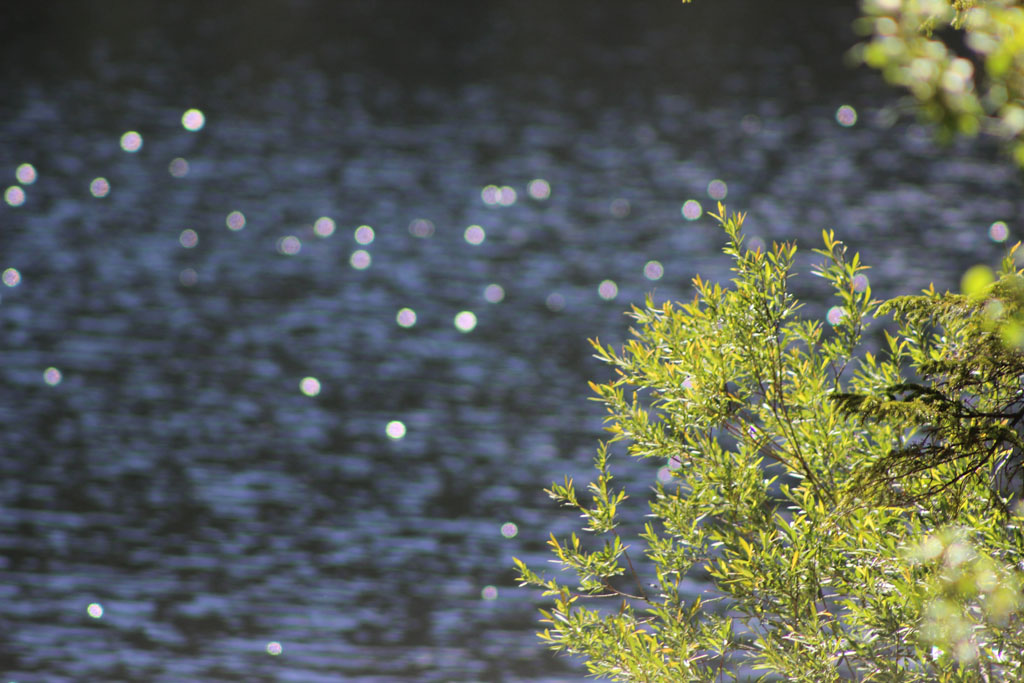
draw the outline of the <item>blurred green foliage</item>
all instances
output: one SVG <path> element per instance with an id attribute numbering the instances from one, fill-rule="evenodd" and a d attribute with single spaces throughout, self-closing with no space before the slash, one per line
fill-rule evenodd
<path id="1" fill-rule="evenodd" d="M 936 124 L 943 135 L 988 133 L 1004 139 L 1018 166 L 1024 166 L 1024 11 L 1019 0 L 861 0 L 861 17 L 855 22 L 855 30 L 866 39 L 852 51 L 855 59 L 879 70 L 888 82 L 908 90 L 923 117 Z"/>
<path id="2" fill-rule="evenodd" d="M 818 274 L 837 298 L 826 320 L 805 317 L 788 287 L 797 247 L 781 243 L 764 250 L 744 247 L 743 216 L 718 207 L 735 276 L 727 287 L 695 278 L 693 301 L 633 307 L 633 337 L 620 351 L 594 341 L 597 356 L 615 371 L 611 381 L 590 385 L 607 412 L 608 439 L 595 456 L 596 478 L 581 492 L 570 478 L 552 485 L 548 495 L 584 518 L 582 534 L 549 541 L 558 565 L 572 578 L 548 577 L 516 559 L 522 585 L 538 587 L 553 603 L 543 614 L 541 638 L 556 650 L 581 654 L 593 675 L 628 681 L 778 680 L 967 681 L 1023 680 L 1024 624 L 1021 620 L 1021 571 L 1024 560 L 1022 446 L 1024 354 L 1003 342 L 1002 326 L 1018 315 L 1024 281 L 1011 252 L 994 278 L 970 294 L 927 292 L 882 303 L 873 299 L 863 264 L 832 233 L 824 233 Z M 621 523 L 629 495 L 614 485 L 610 462 L 616 449 L 660 465 L 642 530 Z M 872 318 L 885 315 L 896 321 L 879 354 L 864 349 L 861 336 Z"/>

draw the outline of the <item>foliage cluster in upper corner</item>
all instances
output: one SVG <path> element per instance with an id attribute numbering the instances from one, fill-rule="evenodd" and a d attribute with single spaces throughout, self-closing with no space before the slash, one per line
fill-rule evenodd
<path id="1" fill-rule="evenodd" d="M 914 108 L 926 120 L 936 125 L 942 138 L 947 139 L 956 134 L 972 136 L 985 132 L 1002 139 L 1018 167 L 1024 167 L 1024 8 L 1021 0 L 860 0 L 860 15 L 853 27 L 864 40 L 851 51 L 852 60 L 880 71 L 888 82 L 908 91 L 914 102 Z"/>
<path id="2" fill-rule="evenodd" d="M 1018 166 L 1024 166 L 1024 11 L 1019 0 L 861 0 L 862 16 L 854 26 L 867 40 L 853 50 L 855 58 L 880 71 L 890 83 L 907 89 L 916 101 L 923 116 L 936 124 L 944 135 L 988 133 L 1004 138 Z"/>
<path id="3" fill-rule="evenodd" d="M 550 497 L 583 515 L 584 534 L 549 541 L 558 563 L 572 578 L 547 577 L 516 560 L 522 584 L 538 587 L 552 600 L 541 637 L 557 650 L 582 654 L 593 675 L 632 681 L 775 680 L 973 681 L 1024 680 L 1024 624 L 1021 620 L 1022 534 L 1021 475 L 1024 355 L 1001 342 L 1001 326 L 1019 317 L 1021 277 L 1011 253 L 993 286 L 976 296 L 931 292 L 881 303 L 873 299 L 863 263 L 830 233 L 825 233 L 818 274 L 838 298 L 826 324 L 804 316 L 789 287 L 796 247 L 785 243 L 762 250 L 743 246 L 743 214 L 728 215 L 720 204 L 718 213 L 735 276 L 727 287 L 694 278 L 695 297 L 682 304 L 648 302 L 632 310 L 633 337 L 620 351 L 594 342 L 597 356 L 615 371 L 612 380 L 591 386 L 607 412 L 608 441 L 597 450 L 595 480 L 583 495 L 571 480 L 551 486 Z M 633 536 L 619 524 L 627 496 L 612 483 L 611 453 L 655 460 L 672 473 L 652 489 L 646 526 Z M 862 335 L 870 319 L 885 313 L 896 321 L 878 354 L 863 349 Z"/>

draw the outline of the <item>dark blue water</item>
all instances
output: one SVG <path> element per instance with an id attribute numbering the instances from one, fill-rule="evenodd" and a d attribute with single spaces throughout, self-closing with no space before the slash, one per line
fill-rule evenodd
<path id="1" fill-rule="evenodd" d="M 606 373 L 591 357 L 587 337 L 618 344 L 627 334 L 623 310 L 652 290 L 658 298 L 685 298 L 692 275 L 729 276 L 711 219 L 685 220 L 683 202 L 697 199 L 705 210 L 723 180 L 730 208 L 748 211 L 751 236 L 815 244 L 822 228 L 833 228 L 863 254 L 880 297 L 955 285 L 965 266 L 996 260 L 1003 247 L 988 238 L 991 223 L 1006 221 L 1012 242 L 1021 234 L 1021 182 L 991 144 L 974 141 L 939 150 L 873 74 L 846 68 L 851 3 L 678 3 L 315 1 L 244 3 L 55 3 L 10 14 L 0 53 L 0 272 L 0 467 L 0 673 L 16 681 L 569 681 L 583 678 L 579 664 L 549 655 L 535 640 L 537 595 L 514 587 L 513 554 L 544 567 L 546 534 L 570 530 L 575 518 L 552 507 L 541 489 L 566 473 L 585 479 L 602 414 L 587 398 L 586 380 Z M 624 470 L 639 505 L 657 466 L 645 463 Z M 826 292 L 808 277 L 797 284 L 820 314 Z M 181 117 L 191 107 L 203 111 L 204 126 L 187 131 Z M 142 148 L 125 152 L 120 141 L 128 130 L 141 134 Z M 854 126 L 836 122 L 843 105 L 857 110 Z M 466 332 L 454 324 L 463 311 L 476 317 Z M 415 325 L 398 324 L 401 309 L 415 311 Z M 244 228 L 227 227 L 231 212 L 244 214 Z M 96 178 L 106 179 L 110 192 L 94 197 Z"/>

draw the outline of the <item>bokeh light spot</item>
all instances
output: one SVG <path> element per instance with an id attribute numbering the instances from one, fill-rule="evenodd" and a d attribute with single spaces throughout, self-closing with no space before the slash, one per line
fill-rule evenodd
<path id="1" fill-rule="evenodd" d="M 313 377 L 305 377 L 300 382 L 300 390 L 305 396 L 314 397 L 318 395 L 321 390 L 321 384 L 317 378 Z"/>
<path id="2" fill-rule="evenodd" d="M 46 384 L 50 386 L 55 386 L 62 381 L 62 374 L 59 369 L 52 367 L 47 367 L 43 373 L 43 379 Z"/>
<path id="3" fill-rule="evenodd" d="M 622 198 L 617 198 L 611 202 L 609 211 L 616 218 L 625 218 L 631 213 L 631 205 L 628 199 Z"/>
<path id="4" fill-rule="evenodd" d="M 481 244 L 485 238 L 485 231 L 480 225 L 471 225 L 465 229 L 464 238 L 469 244 L 476 245 Z"/>
<path id="5" fill-rule="evenodd" d="M 127 131 L 120 137 L 120 147 L 126 152 L 133 153 L 141 149 L 143 142 L 142 136 L 137 131 Z"/>
<path id="6" fill-rule="evenodd" d="M 354 238 L 356 242 L 362 245 L 369 245 L 374 241 L 375 237 L 374 229 L 368 225 L 361 225 L 354 231 Z"/>
<path id="7" fill-rule="evenodd" d="M 989 236 L 992 241 L 997 242 L 1005 242 L 1009 235 L 1008 227 L 1006 223 L 1002 221 L 997 221 L 992 223 L 989 229 Z"/>
<path id="8" fill-rule="evenodd" d="M 719 179 L 714 179 L 708 184 L 707 192 L 710 198 L 716 200 L 722 200 L 726 198 L 728 191 L 727 183 Z"/>
<path id="9" fill-rule="evenodd" d="M 181 178 L 187 175 L 190 169 L 188 161 L 180 157 L 172 160 L 169 164 L 168 168 L 170 175 L 177 178 Z"/>
<path id="10" fill-rule="evenodd" d="M 961 278 L 961 292 L 969 296 L 980 296 L 986 293 L 990 285 L 994 282 L 995 278 L 993 271 L 987 265 L 977 265 L 968 269 Z"/>
<path id="11" fill-rule="evenodd" d="M 225 222 L 228 228 L 233 231 L 240 231 L 246 226 L 246 219 L 243 213 L 240 211 L 235 210 L 230 212 L 227 216 Z"/>
<path id="12" fill-rule="evenodd" d="M 764 239 L 759 236 L 755 235 L 751 235 L 747 243 L 748 250 L 753 251 L 764 251 L 766 248 L 766 244 Z"/>
<path id="13" fill-rule="evenodd" d="M 104 609 L 101 604 L 97 603 L 90 603 L 87 607 L 87 612 L 89 616 L 95 619 L 98 619 L 102 617 L 104 613 Z"/>
<path id="14" fill-rule="evenodd" d="M 970 83 L 974 73 L 974 69 L 973 65 L 969 60 L 961 58 L 956 58 L 950 63 L 948 68 L 942 75 L 942 87 L 953 94 L 958 94 L 964 92 Z"/>
<path id="15" fill-rule="evenodd" d="M 702 208 L 700 202 L 691 198 L 685 202 L 682 207 L 681 212 L 685 219 L 691 221 L 697 220 L 702 214 Z"/>
<path id="16" fill-rule="evenodd" d="M 364 250 L 357 250 L 350 256 L 350 265 L 357 270 L 363 270 L 369 267 L 372 260 L 370 254 Z"/>
<path id="17" fill-rule="evenodd" d="M 11 287 L 15 287 L 19 285 L 22 279 L 19 271 L 15 268 L 6 268 L 0 276 L 4 285 Z"/>
<path id="18" fill-rule="evenodd" d="M 855 292 L 862 292 L 866 291 L 870 284 L 867 276 L 862 273 L 860 273 L 854 276 L 851 283 Z"/>
<path id="19" fill-rule="evenodd" d="M 432 236 L 436 230 L 432 220 L 419 218 L 412 221 L 409 226 L 409 232 L 414 236 L 420 238 L 427 238 Z"/>
<path id="20" fill-rule="evenodd" d="M 197 232 L 192 229 L 184 229 L 179 236 L 179 241 L 182 247 L 190 249 L 196 247 L 198 244 L 199 238 Z"/>
<path id="21" fill-rule="evenodd" d="M 856 124 L 858 116 L 856 111 L 852 106 L 846 105 L 842 105 L 837 110 L 835 116 L 837 122 L 844 127 L 851 127 Z"/>
<path id="22" fill-rule="evenodd" d="M 513 187 L 507 186 L 487 185 L 481 191 L 481 198 L 486 205 L 493 206 L 509 206 L 515 203 L 517 199 L 517 194 Z"/>
<path id="23" fill-rule="evenodd" d="M 488 585 L 483 588 L 481 592 L 481 596 L 484 600 L 491 601 L 495 600 L 498 596 L 498 591 L 496 587 L 492 585 Z"/>
<path id="24" fill-rule="evenodd" d="M 279 239 L 277 243 L 277 249 L 279 253 L 288 256 L 292 256 L 298 254 L 301 250 L 301 242 L 297 236 L 289 235 Z"/>
<path id="25" fill-rule="evenodd" d="M 614 281 L 606 279 L 600 283 L 598 290 L 599 296 L 603 299 L 607 301 L 611 300 L 617 297 L 618 293 L 618 286 Z"/>
<path id="26" fill-rule="evenodd" d="M 826 318 L 829 324 L 834 326 L 839 324 L 842 319 L 846 314 L 846 312 L 844 308 L 840 306 L 832 306 L 827 313 Z"/>
<path id="27" fill-rule="evenodd" d="M 455 316 L 454 323 L 455 326 L 460 332 L 467 333 L 473 330 L 477 324 L 477 317 L 472 311 L 461 311 Z"/>
<path id="28" fill-rule="evenodd" d="M 662 264 L 656 260 L 651 260 L 646 263 L 643 271 L 646 278 L 650 280 L 658 280 L 662 278 L 664 274 L 664 269 Z"/>
<path id="29" fill-rule="evenodd" d="M 110 191 L 110 183 L 103 177 L 96 177 L 90 184 L 90 192 L 94 197 L 101 198 L 106 197 Z"/>
<path id="30" fill-rule="evenodd" d="M 402 439 L 406 435 L 407 431 L 404 423 L 398 420 L 394 420 L 389 422 L 388 422 L 385 428 L 385 432 L 388 437 L 395 440 Z"/>
<path id="31" fill-rule="evenodd" d="M 18 182 L 24 185 L 32 185 L 37 179 L 37 172 L 34 166 L 29 163 L 23 163 L 17 167 L 15 175 Z"/>
<path id="32" fill-rule="evenodd" d="M 10 186 L 5 190 L 4 197 L 6 203 L 13 207 L 15 207 L 23 205 L 26 199 L 26 194 L 22 188 L 18 186 Z"/>
<path id="33" fill-rule="evenodd" d="M 198 281 L 198 272 L 191 268 L 184 268 L 179 275 L 179 280 L 182 285 L 188 287 L 194 286 Z"/>
<path id="34" fill-rule="evenodd" d="M 183 127 L 187 130 L 193 132 L 201 130 L 205 124 L 205 116 L 201 110 L 192 108 L 185 111 L 181 119 Z"/>
<path id="35" fill-rule="evenodd" d="M 481 198 L 484 203 L 490 206 L 499 203 L 500 193 L 500 188 L 495 185 L 486 185 L 481 191 Z"/>
<path id="36" fill-rule="evenodd" d="M 396 320 L 398 325 L 404 328 L 409 328 L 415 325 L 417 320 L 417 316 L 414 310 L 410 308 L 401 308 L 396 315 Z"/>
<path id="37" fill-rule="evenodd" d="M 269 655 L 273 656 L 277 656 L 281 655 L 283 651 L 283 647 L 280 643 L 275 641 L 270 641 L 266 646 L 266 651 Z"/>
<path id="38" fill-rule="evenodd" d="M 314 232 L 318 237 L 325 238 L 330 237 L 336 230 L 336 223 L 332 218 L 324 216 L 317 219 L 314 224 L 313 228 Z"/>
<path id="39" fill-rule="evenodd" d="M 553 312 L 561 312 L 565 307 L 566 303 L 564 297 L 556 292 L 550 294 L 545 301 L 547 308 Z"/>
<path id="40" fill-rule="evenodd" d="M 505 296 L 505 291 L 501 285 L 492 283 L 486 286 L 484 290 L 484 299 L 490 303 L 497 303 L 503 300 Z"/>
<path id="41" fill-rule="evenodd" d="M 509 539 L 514 538 L 518 533 L 518 528 L 516 524 L 512 522 L 505 522 L 501 527 L 501 533 L 504 538 Z"/>
<path id="42" fill-rule="evenodd" d="M 551 188 L 549 182 L 543 179 L 535 179 L 530 181 L 527 187 L 527 191 L 531 198 L 542 201 L 548 199 L 551 193 Z"/>

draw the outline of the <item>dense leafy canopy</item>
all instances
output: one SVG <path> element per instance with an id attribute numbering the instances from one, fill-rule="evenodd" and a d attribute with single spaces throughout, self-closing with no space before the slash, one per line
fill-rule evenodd
<path id="1" fill-rule="evenodd" d="M 546 577 L 516 559 L 522 585 L 538 587 L 552 601 L 540 637 L 554 649 L 583 655 L 591 673 L 621 681 L 789 680 L 794 681 L 1024 681 L 1024 271 L 1015 245 L 997 272 L 981 266 L 967 272 L 961 294 L 933 290 L 881 302 L 873 299 L 863 263 L 829 232 L 824 232 L 817 275 L 830 285 L 836 300 L 825 319 L 807 317 L 788 287 L 797 248 L 789 243 L 756 250 L 743 245 L 743 214 L 730 214 L 719 204 L 717 216 L 736 275 L 727 287 L 695 278 L 693 301 L 633 307 L 633 337 L 620 351 L 594 342 L 597 356 L 615 371 L 610 382 L 590 384 L 607 413 L 608 438 L 595 456 L 596 477 L 582 494 L 570 478 L 547 491 L 555 501 L 580 512 L 586 533 L 548 541 L 560 567 L 576 575 L 569 581 Z M 1024 167 L 1024 11 L 1019 0 L 863 0 L 856 28 L 866 37 L 853 55 L 911 93 L 921 113 L 945 134 L 987 132 L 1004 138 L 1018 165 Z M 663 465 L 647 504 L 647 524 L 636 534 L 622 520 L 628 494 L 612 484 L 611 459 L 618 452 Z M 885 321 L 880 350 L 862 338 L 870 322 Z"/>
<path id="2" fill-rule="evenodd" d="M 577 575 L 570 583 L 543 576 L 517 560 L 522 583 L 539 587 L 555 599 L 541 637 L 556 649 L 584 654 L 591 672 L 621 681 L 708 681 L 766 671 L 792 681 L 875 680 L 1001 680 L 1024 675 L 1024 628 L 1019 613 L 1024 534 L 1021 530 L 1020 424 L 1024 415 L 1024 356 L 1001 340 L 1001 325 L 1015 316 L 1022 276 L 1011 253 L 996 282 L 979 297 L 930 291 L 881 304 L 873 299 L 861 261 L 830 233 L 825 233 L 819 274 L 838 298 L 825 323 L 804 317 L 788 286 L 796 250 L 790 243 L 754 251 L 743 246 L 742 216 L 718 207 L 736 275 L 728 288 L 696 278 L 694 300 L 633 308 L 634 338 L 619 351 L 594 342 L 597 356 L 616 371 L 613 380 L 591 386 L 606 409 L 609 437 L 596 456 L 597 477 L 583 497 L 570 479 L 548 490 L 553 499 L 582 513 L 588 537 L 549 541 L 559 563 Z M 637 539 L 622 539 L 618 521 L 627 496 L 612 485 L 610 458 L 619 441 L 631 457 L 657 459 L 672 471 L 668 483 L 657 483 L 649 502 L 649 521 Z M 862 334 L 872 317 L 892 313 L 898 326 L 878 355 L 863 349 Z M 613 612 L 587 599 L 617 598 Z M 694 595 L 694 579 L 711 584 L 703 595 Z"/>

